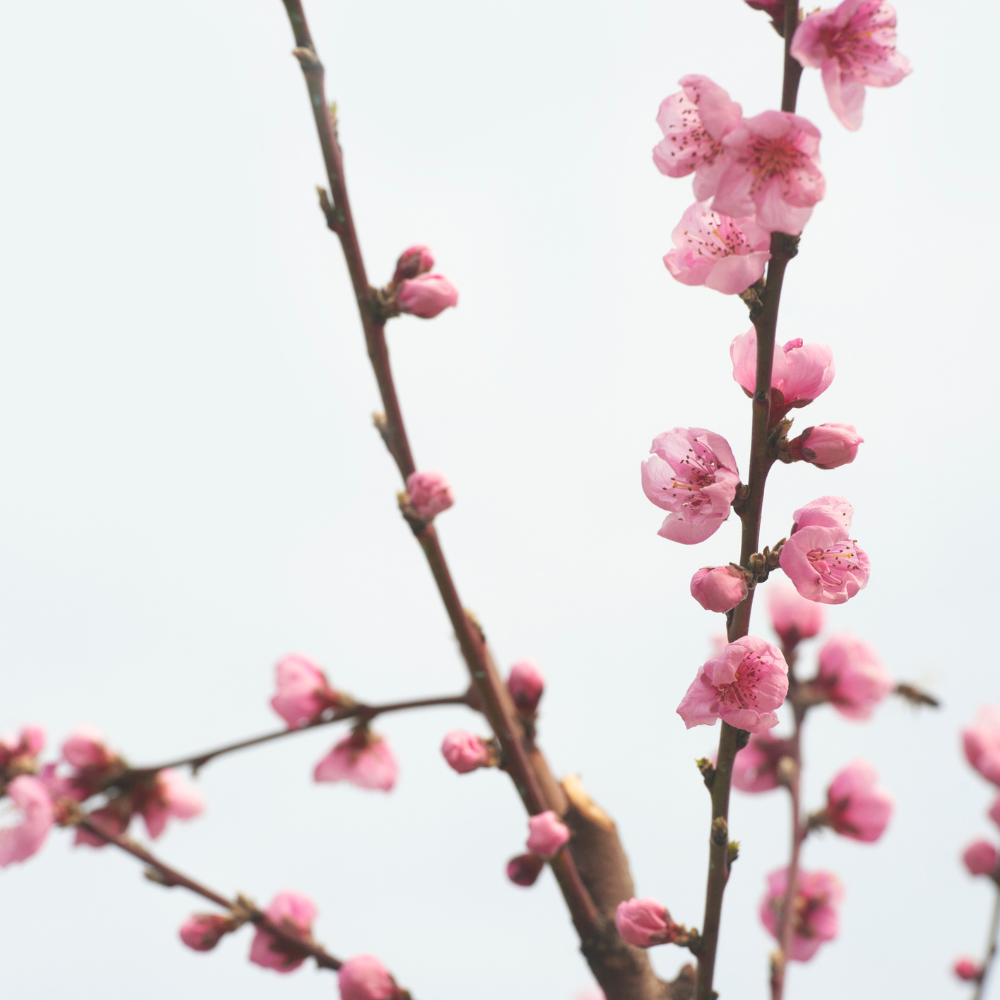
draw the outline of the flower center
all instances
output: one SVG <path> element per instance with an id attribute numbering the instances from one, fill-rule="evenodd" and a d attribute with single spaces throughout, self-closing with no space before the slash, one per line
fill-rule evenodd
<path id="1" fill-rule="evenodd" d="M 732 682 L 720 688 L 720 700 L 730 705 L 734 705 L 740 708 L 755 708 L 757 704 L 757 691 L 761 678 L 762 672 L 760 658 L 757 654 L 750 653 L 745 656 L 736 671 Z"/>
<path id="2" fill-rule="evenodd" d="M 846 573 L 860 570 L 855 541 L 850 540 L 839 543 L 828 549 L 819 548 L 810 550 L 807 554 L 808 561 L 823 583 L 836 587 L 841 587 Z"/>

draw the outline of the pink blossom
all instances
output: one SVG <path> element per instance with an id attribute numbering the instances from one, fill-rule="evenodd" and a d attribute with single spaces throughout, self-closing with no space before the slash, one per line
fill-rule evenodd
<path id="1" fill-rule="evenodd" d="M 515 884 L 524 887 L 533 885 L 544 867 L 544 860 L 535 854 L 529 853 L 514 857 L 507 864 L 506 873 L 509 880 Z"/>
<path id="2" fill-rule="evenodd" d="M 107 833 L 110 838 L 121 837 L 127 829 L 133 814 L 133 803 L 131 797 L 124 795 L 116 798 L 107 806 L 89 813 L 88 821 L 99 830 Z M 97 848 L 107 847 L 108 840 L 81 827 L 77 827 L 74 839 L 74 846 L 85 845 Z"/>
<path id="3" fill-rule="evenodd" d="M 843 633 L 830 638 L 821 649 L 819 655 L 819 669 L 816 681 L 818 687 L 825 690 L 830 701 L 840 713 L 850 718 L 868 719 L 877 705 L 894 687 L 893 679 L 871 646 L 849 633 Z"/>
<path id="4" fill-rule="evenodd" d="M 783 704 L 788 688 L 787 665 L 781 653 L 775 646 L 755 636 L 746 636 L 728 644 L 721 655 L 705 662 L 676 710 L 689 729 L 696 725 L 713 725 L 719 718 L 737 728 L 757 733 L 777 725 L 776 709 Z"/>
<path id="5" fill-rule="evenodd" d="M 805 118 L 786 112 L 770 110 L 742 122 L 722 137 L 723 163 L 711 206 L 714 211 L 737 218 L 756 216 L 757 223 L 767 230 L 795 235 L 801 232 L 812 213 L 813 207 L 825 194 L 825 179 L 818 168 L 820 131 Z"/>
<path id="6" fill-rule="evenodd" d="M 702 607 L 712 612 L 726 612 L 740 604 L 748 596 L 748 588 L 745 575 L 740 569 L 730 564 L 726 566 L 706 567 L 698 570 L 691 579 L 690 592 Z"/>
<path id="7" fill-rule="evenodd" d="M 893 800 L 890 794 L 877 786 L 878 777 L 874 768 L 866 761 L 859 759 L 852 762 L 835 777 L 828 790 L 826 813 L 829 824 L 838 834 L 867 843 L 874 842 L 880 838 L 888 823 L 893 809 Z"/>
<path id="8" fill-rule="evenodd" d="M 62 755 L 69 764 L 81 770 L 102 770 L 119 763 L 118 755 L 108 748 L 102 735 L 96 728 L 88 724 L 83 724 L 76 729 L 62 745 Z"/>
<path id="9" fill-rule="evenodd" d="M 628 944 L 641 948 L 672 942 L 676 936 L 676 927 L 664 905 L 656 899 L 649 898 L 639 899 L 633 898 L 618 904 L 615 917 L 615 923 L 619 936 Z"/>
<path id="10" fill-rule="evenodd" d="M 770 585 L 768 592 L 769 609 L 774 630 L 787 648 L 794 648 L 800 641 L 816 636 L 822 629 L 825 618 L 825 612 L 821 606 L 800 596 L 792 587 L 778 583 Z"/>
<path id="11" fill-rule="evenodd" d="M 953 966 L 954 974 L 960 979 L 964 981 L 975 981 L 979 979 L 982 973 L 981 968 L 974 959 L 964 956 L 956 960 Z"/>
<path id="12" fill-rule="evenodd" d="M 908 60 L 896 51 L 896 15 L 892 6 L 880 0 L 845 0 L 838 7 L 813 13 L 802 21 L 796 31 L 791 44 L 791 55 L 804 66 L 819 67 L 830 105 L 834 113 L 848 129 L 855 130 L 861 126 L 865 86 L 886 87 L 896 85 L 911 72 Z"/>
<path id="13" fill-rule="evenodd" d="M 179 930 L 179 935 L 183 943 L 188 947 L 197 951 L 208 951 L 214 949 L 225 934 L 229 932 L 228 919 L 220 915 L 202 913 L 193 915 L 184 922 Z"/>
<path id="14" fill-rule="evenodd" d="M 0 738 L 0 777 L 4 771 L 15 771 L 22 774 L 23 770 L 33 769 L 35 760 L 45 745 L 45 732 L 40 726 L 27 726 L 22 728 L 17 738 Z"/>
<path id="15" fill-rule="evenodd" d="M 264 915 L 284 932 L 306 942 L 311 942 L 312 924 L 318 912 L 312 900 L 303 894 L 292 891 L 284 891 L 277 894 L 265 910 Z M 290 972 L 299 967 L 305 959 L 305 954 L 293 945 L 284 941 L 258 926 L 253 940 L 249 957 L 252 963 L 284 973 Z"/>
<path id="16" fill-rule="evenodd" d="M 544 691 L 544 677 L 534 660 L 526 659 L 516 663 L 512 666 L 507 682 L 508 690 L 518 711 L 527 715 L 535 715 L 540 699 Z"/>
<path id="17" fill-rule="evenodd" d="M 996 875 L 1000 864 L 1000 854 L 992 844 L 985 840 L 977 840 L 969 845 L 963 853 L 962 860 L 969 873 L 974 876 L 984 875 L 992 877 Z"/>
<path id="18" fill-rule="evenodd" d="M 705 76 L 689 75 L 680 80 L 682 91 L 667 98 L 660 105 L 657 121 L 665 137 L 653 150 L 654 163 L 662 173 L 677 178 L 695 172 L 694 187 L 695 197 L 700 201 L 707 199 L 714 193 L 725 164 L 721 139 L 742 121 L 742 107 L 730 99 L 728 93 Z M 753 215 L 752 211 L 739 214 L 746 216 Z"/>
<path id="19" fill-rule="evenodd" d="M 168 768 L 158 772 L 153 787 L 136 795 L 136 810 L 142 814 L 149 836 L 153 839 L 159 838 L 165 828 L 168 818 L 189 819 L 201 814 L 204 809 L 204 798 L 200 791 L 188 784 L 176 770 Z"/>
<path id="20" fill-rule="evenodd" d="M 544 859 L 548 859 L 555 856 L 568 841 L 570 836 L 567 826 L 561 822 L 554 811 L 548 810 L 528 818 L 529 835 L 526 844 L 528 850 Z"/>
<path id="21" fill-rule="evenodd" d="M 361 788 L 389 791 L 394 787 L 398 774 L 398 765 L 391 749 L 385 740 L 365 729 L 359 729 L 339 741 L 325 758 L 317 764 L 314 773 L 314 780 L 318 782 L 334 782 L 345 780 Z"/>
<path id="22" fill-rule="evenodd" d="M 403 281 L 397 297 L 397 301 L 401 311 L 423 318 L 434 318 L 446 309 L 457 305 L 458 293 L 452 284 L 444 276 L 437 274 L 426 274 Z"/>
<path id="23" fill-rule="evenodd" d="M 398 284 L 407 279 L 412 279 L 431 270 L 434 264 L 434 259 L 429 248 L 423 245 L 413 245 L 404 250 L 398 259 L 393 278 L 393 283 Z"/>
<path id="24" fill-rule="evenodd" d="M 672 236 L 675 247 L 664 256 L 664 264 L 675 279 L 687 285 L 702 285 L 725 294 L 737 294 L 743 292 L 763 276 L 766 264 L 770 257 L 770 234 L 756 223 L 753 218 L 735 219 L 710 210 L 707 202 L 696 202 L 685 211 Z"/>
<path id="25" fill-rule="evenodd" d="M 658 507 L 671 512 L 657 533 L 663 537 L 685 544 L 694 544 L 711 536 L 728 517 L 739 480 L 736 462 L 729 445 L 723 437 L 701 428 L 675 428 L 654 438 L 650 450 L 651 454 L 642 462 L 642 487 L 648 499 Z"/>
<path id="26" fill-rule="evenodd" d="M 787 741 L 776 737 L 769 731 L 765 730 L 751 735 L 746 746 L 737 752 L 734 762 L 732 776 L 732 785 L 744 793 L 758 793 L 771 790 L 779 786 L 778 764 L 782 758 L 788 755 L 789 750 Z"/>
<path id="27" fill-rule="evenodd" d="M 462 730 L 453 730 L 446 735 L 442 744 L 441 751 L 448 765 L 459 774 L 465 774 L 480 768 L 491 766 L 491 755 L 488 747 L 480 737 Z"/>
<path id="28" fill-rule="evenodd" d="M 793 512 L 793 534 L 801 528 L 812 527 L 825 527 L 838 529 L 845 537 L 849 532 L 853 521 L 854 508 L 844 497 L 830 495 L 817 498 Z"/>
<path id="29" fill-rule="evenodd" d="M 389 972 L 375 956 L 364 954 L 350 959 L 342 965 L 338 972 L 338 982 L 341 1000 L 392 1000 L 400 996 L 400 992 Z"/>
<path id="30" fill-rule="evenodd" d="M 971 766 L 985 778 L 1000 787 L 1000 709 L 992 705 L 984 705 L 978 710 L 974 723 L 962 729 L 964 751 Z"/>
<path id="31" fill-rule="evenodd" d="M 835 875 L 825 871 L 808 872 L 799 870 L 796 897 L 791 911 L 792 925 L 792 940 L 789 958 L 796 961 L 808 961 L 814 956 L 821 944 L 836 938 L 839 928 L 838 909 L 843 897 L 843 887 Z M 788 886 L 788 868 L 771 873 L 768 877 L 768 889 L 760 908 L 760 917 L 765 928 L 777 938 L 779 918 Z"/>
<path id="32" fill-rule="evenodd" d="M 452 506 L 455 501 L 451 486 L 443 473 L 435 470 L 413 472 L 406 480 L 407 489 L 411 503 L 421 517 L 428 520 Z"/>
<path id="33" fill-rule="evenodd" d="M 53 802 L 45 785 L 40 779 L 29 775 L 20 775 L 12 780 L 6 788 L 6 794 L 11 800 L 12 810 L 7 810 L 6 823 L 0 826 L 0 867 L 5 867 L 13 863 L 25 861 L 42 847 L 55 818 Z"/>
<path id="34" fill-rule="evenodd" d="M 314 720 L 327 708 L 336 707 L 339 702 L 339 695 L 330 686 L 324 673 L 317 665 L 305 657 L 297 654 L 289 654 L 281 659 L 275 666 L 277 692 L 270 701 L 271 706 L 285 721 L 290 729 L 299 728 Z"/>
<path id="35" fill-rule="evenodd" d="M 789 451 L 793 458 L 806 461 L 823 469 L 833 469 L 853 462 L 857 455 L 858 447 L 865 440 L 858 435 L 854 425 L 836 424 L 823 424 L 807 428 L 800 435 L 789 442 Z"/>

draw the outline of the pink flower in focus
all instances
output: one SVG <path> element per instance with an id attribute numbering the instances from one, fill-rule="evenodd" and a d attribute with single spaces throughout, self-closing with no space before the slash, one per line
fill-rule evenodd
<path id="1" fill-rule="evenodd" d="M 893 678 L 869 645 L 848 632 L 831 637 L 820 650 L 816 685 L 825 690 L 830 701 L 841 714 L 854 719 L 868 719 L 877 705 L 894 687 Z"/>
<path id="2" fill-rule="evenodd" d="M 633 898 L 618 904 L 615 917 L 615 924 L 619 935 L 626 943 L 639 948 L 648 948 L 652 946 L 672 942 L 676 936 L 676 927 L 664 905 L 657 900 L 650 898 L 639 899 Z"/>
<path id="3" fill-rule="evenodd" d="M 786 647 L 793 648 L 801 641 L 816 636 L 822 629 L 825 618 L 825 612 L 820 604 L 804 599 L 791 587 L 776 583 L 769 588 L 768 597 L 772 626 Z"/>
<path id="4" fill-rule="evenodd" d="M 648 499 L 660 508 L 671 512 L 657 533 L 663 537 L 685 544 L 698 543 L 714 534 L 728 516 L 739 480 L 736 462 L 729 445 L 723 437 L 701 428 L 675 428 L 654 438 L 650 449 L 651 455 L 642 461 L 642 487 Z"/>
<path id="5" fill-rule="evenodd" d="M 6 772 L 24 773 L 34 769 L 35 760 L 45 745 L 45 732 L 40 726 L 27 726 L 22 728 L 17 738 L 0 738 L 0 777 Z"/>
<path id="6" fill-rule="evenodd" d="M 507 686 L 518 712 L 528 715 L 532 715 L 536 713 L 540 699 L 544 691 L 544 678 L 534 660 L 526 659 L 513 664 L 507 682 Z"/>
<path id="7" fill-rule="evenodd" d="M 12 780 L 6 788 L 6 794 L 10 799 L 13 810 L 5 809 L 7 822 L 0 826 L 0 868 L 28 859 L 42 847 L 55 818 L 53 802 L 45 785 L 41 780 L 29 775 L 20 775 Z"/>
<path id="8" fill-rule="evenodd" d="M 345 780 L 361 788 L 389 791 L 394 787 L 398 774 L 398 764 L 387 742 L 366 729 L 359 729 L 339 741 L 325 758 L 317 764 L 313 774 L 316 782 L 334 782 Z"/>
<path id="9" fill-rule="evenodd" d="M 514 857 L 507 865 L 506 872 L 508 879 L 515 884 L 524 887 L 533 885 L 544 867 L 544 860 L 536 854 L 529 853 Z"/>
<path id="10" fill-rule="evenodd" d="M 204 809 L 204 798 L 202 793 L 187 783 L 176 770 L 168 768 L 157 772 L 155 783 L 150 791 L 137 794 L 136 810 L 142 815 L 149 835 L 152 839 L 158 838 L 165 828 L 168 818 L 189 819 L 199 815 Z"/>
<path id="11" fill-rule="evenodd" d="M 491 765 L 491 755 L 488 747 L 480 737 L 462 730 L 453 730 L 446 735 L 441 747 L 441 751 L 448 765 L 460 775 Z"/>
<path id="12" fill-rule="evenodd" d="M 742 121 L 742 107 L 730 99 L 728 93 L 705 76 L 689 75 L 680 80 L 682 91 L 667 98 L 660 105 L 656 120 L 665 137 L 653 150 L 654 163 L 661 172 L 672 177 L 679 178 L 694 172 L 694 195 L 700 202 L 713 195 L 725 165 L 721 139 Z M 739 214 L 743 216 L 754 215 L 752 211 Z"/>
<path id="13" fill-rule="evenodd" d="M 964 981 L 975 981 L 979 979 L 982 973 L 981 967 L 972 959 L 966 956 L 963 956 L 956 960 L 953 966 L 954 974 L 960 979 Z"/>
<path id="14" fill-rule="evenodd" d="M 793 458 L 806 461 L 822 469 L 833 469 L 853 462 L 857 455 L 858 447 L 865 440 L 857 434 L 854 425 L 836 424 L 823 424 L 807 428 L 803 433 L 789 442 L 789 451 Z"/>
<path id="15" fill-rule="evenodd" d="M 183 943 L 188 947 L 196 951 L 208 951 L 214 949 L 225 934 L 229 932 L 229 925 L 226 917 L 215 914 L 194 914 L 183 923 L 179 930 L 179 935 Z"/>
<path id="16" fill-rule="evenodd" d="M 712 612 L 726 612 L 740 604 L 748 596 L 748 586 L 743 572 L 732 565 L 727 566 L 707 567 L 698 570 L 691 579 L 690 592 L 702 607 Z"/>
<path id="17" fill-rule="evenodd" d="M 719 718 L 737 728 L 757 733 L 777 725 L 776 709 L 783 704 L 788 688 L 787 665 L 780 651 L 773 645 L 755 636 L 746 636 L 728 644 L 721 655 L 705 662 L 676 710 L 689 729 L 696 725 L 713 725 Z"/>
<path id="18" fill-rule="evenodd" d="M 746 746 L 737 752 L 733 766 L 732 783 L 735 788 L 746 793 L 759 793 L 779 787 L 778 764 L 781 758 L 788 755 L 788 741 L 775 737 L 770 731 L 766 730 L 751 735 Z"/>
<path id="19" fill-rule="evenodd" d="M 434 318 L 447 308 L 456 306 L 458 299 L 457 289 L 443 276 L 436 274 L 425 274 L 412 279 L 404 280 L 397 295 L 397 301 L 401 311 L 423 318 Z"/>
<path id="20" fill-rule="evenodd" d="M 342 965 L 338 972 L 338 982 L 341 1000 L 394 1000 L 401 994 L 389 972 L 375 956 L 364 954 L 350 959 Z"/>
<path id="21" fill-rule="evenodd" d="M 312 900 L 303 894 L 292 891 L 285 891 L 277 894 L 264 911 L 265 916 L 285 932 L 305 942 L 311 942 L 312 924 L 318 912 Z M 258 926 L 252 943 L 249 958 L 252 963 L 284 973 L 290 972 L 299 967 L 306 957 L 304 953 Z"/>
<path id="22" fill-rule="evenodd" d="M 791 55 L 804 66 L 819 67 L 831 108 L 845 127 L 854 131 L 861 126 L 865 86 L 886 87 L 896 85 L 911 72 L 908 60 L 896 51 L 896 15 L 892 6 L 880 0 L 845 0 L 838 7 L 811 14 L 800 23 L 791 42 Z"/>
<path id="23" fill-rule="evenodd" d="M 875 842 L 880 838 L 888 823 L 893 809 L 893 800 L 890 794 L 877 786 L 877 773 L 870 763 L 860 759 L 852 762 L 835 777 L 828 790 L 826 813 L 829 824 L 838 834 L 867 843 Z"/>
<path id="24" fill-rule="evenodd" d="M 963 853 L 962 860 L 969 873 L 974 876 L 984 875 L 992 877 L 996 876 L 1000 865 L 1000 854 L 992 844 L 985 840 L 977 840 L 968 846 Z"/>
<path id="25" fill-rule="evenodd" d="M 985 778 L 1000 787 L 1000 709 L 992 705 L 984 705 L 978 710 L 974 723 L 962 730 L 964 751 L 971 766 Z"/>
<path id="26" fill-rule="evenodd" d="M 839 928 L 838 909 L 843 897 L 843 887 L 835 875 L 825 871 L 808 872 L 800 870 L 797 879 L 797 891 L 792 911 L 792 941 L 789 958 L 796 961 L 808 961 L 813 957 L 821 944 L 836 938 Z M 777 937 L 779 915 L 783 906 L 788 884 L 788 868 L 771 873 L 768 877 L 768 889 L 760 908 L 760 917 L 765 927 L 773 936 Z"/>
<path id="27" fill-rule="evenodd" d="M 277 692 L 270 701 L 272 708 L 283 718 L 290 729 L 302 727 L 315 719 L 328 708 L 336 707 L 339 702 L 339 695 L 330 686 L 324 673 L 318 666 L 304 656 L 291 654 L 282 658 L 275 666 Z"/>
<path id="28" fill-rule="evenodd" d="M 423 245 L 413 245 L 404 250 L 398 259 L 392 281 L 395 285 L 407 279 L 412 279 L 430 271 L 434 264 L 434 259 L 429 248 Z"/>
<path id="29" fill-rule="evenodd" d="M 450 485 L 443 473 L 435 470 L 413 472 L 406 480 L 407 490 L 411 503 L 421 517 L 428 520 L 454 505 L 454 496 Z"/>
<path id="30" fill-rule="evenodd" d="M 792 235 L 799 234 L 812 213 L 813 207 L 825 194 L 825 179 L 818 168 L 820 131 L 805 118 L 790 113 L 770 110 L 744 121 L 722 137 L 723 165 L 711 206 L 714 211 L 737 218 L 755 216 L 757 224 L 769 231 L 778 231 Z"/>
<path id="31" fill-rule="evenodd" d="M 825 527 L 838 529 L 845 536 L 849 533 L 853 520 L 854 508 L 844 497 L 830 495 L 817 498 L 793 512 L 793 533 L 802 528 L 811 527 Z"/>
<path id="32" fill-rule="evenodd" d="M 88 724 L 83 724 L 76 729 L 62 745 L 62 754 L 67 763 L 80 770 L 102 770 L 118 763 L 118 755 L 108 748 L 102 735 L 96 728 Z"/>
<path id="33" fill-rule="evenodd" d="M 526 844 L 528 851 L 538 855 L 542 858 L 547 860 L 555 856 L 568 841 L 570 836 L 567 826 L 561 822 L 554 811 L 548 810 L 528 818 L 529 834 Z"/>
<path id="34" fill-rule="evenodd" d="M 675 279 L 687 285 L 702 285 L 725 294 L 739 294 L 762 278 L 769 255 L 770 235 L 751 218 L 737 219 L 711 211 L 707 202 L 696 202 L 685 211 L 672 236 L 675 247 L 664 256 L 664 264 Z"/>

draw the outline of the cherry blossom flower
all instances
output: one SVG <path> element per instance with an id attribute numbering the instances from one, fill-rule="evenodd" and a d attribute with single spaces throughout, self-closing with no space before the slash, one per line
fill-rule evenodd
<path id="1" fill-rule="evenodd" d="M 544 691 L 544 677 L 534 660 L 526 659 L 516 663 L 512 666 L 507 682 L 507 686 L 518 712 L 528 715 L 535 715 L 540 699 Z"/>
<path id="2" fill-rule="evenodd" d="M 316 782 L 337 782 L 343 780 L 362 788 L 389 791 L 394 787 L 398 774 L 398 764 L 387 741 L 362 727 L 339 741 L 325 758 L 317 764 L 313 774 Z"/>
<path id="3" fill-rule="evenodd" d="M 526 844 L 528 851 L 538 855 L 542 858 L 547 860 L 555 856 L 568 841 L 570 837 L 570 833 L 566 825 L 560 821 L 555 811 L 548 810 L 528 818 L 529 835 Z"/>
<path id="4" fill-rule="evenodd" d="M 830 702 L 839 712 L 847 717 L 861 720 L 868 719 L 877 705 L 894 687 L 893 679 L 871 646 L 848 632 L 830 638 L 820 650 L 816 686 L 825 691 Z"/>
<path id="5" fill-rule="evenodd" d="M 775 737 L 768 729 L 751 735 L 746 746 L 737 752 L 733 766 L 732 783 L 735 788 L 746 793 L 760 793 L 779 787 L 778 765 L 780 760 L 789 754 L 788 741 Z"/>
<path id="6" fill-rule="evenodd" d="M 726 167 L 721 140 L 742 121 L 742 107 L 730 99 L 728 93 L 705 76 L 689 75 L 680 80 L 682 91 L 667 98 L 660 105 L 657 121 L 665 137 L 653 150 L 654 163 L 661 172 L 676 179 L 694 172 L 694 195 L 700 202 L 714 195 L 720 175 Z M 738 214 L 742 216 L 754 215 L 752 210 Z"/>
<path id="7" fill-rule="evenodd" d="M 698 570 L 691 579 L 690 592 L 702 607 L 712 612 L 726 612 L 740 604 L 748 596 L 748 588 L 745 575 L 740 569 L 731 565 L 726 566 L 706 567 Z"/>
<path id="8" fill-rule="evenodd" d="M 827 792 L 826 818 L 830 826 L 841 835 L 867 843 L 878 841 L 885 829 L 893 811 L 893 800 L 890 794 L 877 786 L 878 776 L 873 766 L 866 761 L 859 759 L 852 762 L 835 777 Z"/>
<path id="9" fill-rule="evenodd" d="M 839 424 L 823 424 L 807 428 L 800 435 L 789 442 L 789 453 L 797 460 L 803 460 L 823 469 L 833 469 L 853 462 L 857 455 L 858 447 L 863 441 L 853 425 Z"/>
<path id="10" fill-rule="evenodd" d="M 819 67 L 831 109 L 846 128 L 856 131 L 861 125 L 866 86 L 886 87 L 898 84 L 911 70 L 908 60 L 896 51 L 896 14 L 892 6 L 880 0 L 845 0 L 835 8 L 815 12 L 804 19 L 796 30 L 791 45 L 791 55 L 804 66 Z"/>
<path id="11" fill-rule="evenodd" d="M 832 495 L 827 495 L 811 501 L 793 513 L 793 522 L 792 533 L 807 527 L 825 527 L 838 529 L 845 535 L 849 533 L 853 520 L 854 508 L 844 497 Z"/>
<path id="12" fill-rule="evenodd" d="M 428 520 L 452 506 L 455 501 L 451 486 L 443 473 L 435 470 L 417 471 L 409 475 L 406 481 L 407 489 L 411 503 L 421 517 Z"/>
<path id="13" fill-rule="evenodd" d="M 204 798 L 201 792 L 189 785 L 176 770 L 168 768 L 158 772 L 152 788 L 138 792 L 136 796 L 136 809 L 143 817 L 149 836 L 154 840 L 161 835 L 169 818 L 189 819 L 201 814 L 204 809 Z"/>
<path id="14" fill-rule="evenodd" d="M 88 814 L 88 821 L 99 830 L 107 833 L 110 838 L 122 837 L 125 833 L 134 813 L 133 799 L 127 795 L 121 795 L 112 800 L 109 805 Z M 82 827 L 77 827 L 74 839 L 74 846 L 85 845 L 96 848 L 105 848 L 109 841 Z"/>
<path id="15" fill-rule="evenodd" d="M 996 877 L 1000 866 L 1000 854 L 994 845 L 985 840 L 977 840 L 969 845 L 963 853 L 962 860 L 969 873 L 974 876 L 985 876 Z"/>
<path id="16" fill-rule="evenodd" d="M 436 274 L 424 274 L 412 279 L 404 280 L 400 288 L 397 299 L 400 310 L 422 318 L 434 318 L 446 309 L 457 305 L 458 293 L 454 287 L 444 276 Z"/>
<path id="17" fill-rule="evenodd" d="M 975 960 L 967 956 L 963 956 L 956 960 L 953 966 L 953 973 L 960 979 L 964 981 L 976 981 L 982 976 L 982 969 Z"/>
<path id="18" fill-rule="evenodd" d="M 650 898 L 637 899 L 633 898 L 618 904 L 615 917 L 615 924 L 619 935 L 626 943 L 640 948 L 644 948 L 672 942 L 676 937 L 676 927 L 664 905 L 656 899 Z"/>
<path id="19" fill-rule="evenodd" d="M 214 949 L 225 934 L 229 932 L 229 924 L 226 917 L 216 914 L 206 914 L 202 913 L 192 915 L 182 925 L 179 930 L 179 935 L 183 943 L 188 947 L 196 951 L 208 951 Z"/>
<path id="20" fill-rule="evenodd" d="M 491 764 L 491 755 L 488 745 L 479 737 L 463 730 L 453 730 L 446 735 L 441 747 L 441 752 L 449 766 L 459 774 L 468 773 Z"/>
<path id="21" fill-rule="evenodd" d="M 742 122 L 722 137 L 721 174 L 718 178 L 711 207 L 714 211 L 737 218 L 755 216 L 757 224 L 769 231 L 778 231 L 792 235 L 799 235 L 812 213 L 813 207 L 825 194 L 825 179 L 818 168 L 820 131 L 805 118 L 786 112 L 770 110 Z"/>
<path id="22" fill-rule="evenodd" d="M 735 458 L 724 437 L 701 428 L 675 428 L 654 438 L 650 450 L 651 454 L 642 462 L 642 487 L 648 499 L 658 507 L 671 512 L 657 534 L 686 545 L 702 541 L 715 533 L 729 514 L 739 480 Z"/>
<path id="23" fill-rule="evenodd" d="M 398 284 L 407 279 L 413 279 L 432 270 L 434 263 L 434 259 L 429 248 L 423 245 L 413 245 L 404 250 L 398 259 L 393 277 L 393 284 Z"/>
<path id="24" fill-rule="evenodd" d="M 775 583 L 768 588 L 768 604 L 772 622 L 772 626 L 786 648 L 792 649 L 802 640 L 814 637 L 821 631 L 825 618 L 825 612 L 820 604 L 804 599 L 790 586 Z"/>
<path id="25" fill-rule="evenodd" d="M 11 801 L 0 816 L 4 821 L 0 826 L 0 867 L 24 861 L 41 849 L 55 820 L 54 805 L 45 784 L 34 776 L 23 774 L 14 778 L 7 786 L 6 793 Z"/>
<path id="26" fill-rule="evenodd" d="M 714 725 L 719 718 L 737 728 L 757 733 L 777 725 L 776 709 L 783 704 L 788 688 L 787 665 L 781 653 L 775 646 L 755 636 L 746 636 L 728 644 L 721 655 L 708 661 L 701 667 L 677 709 L 687 728 L 697 725 Z"/>
<path id="27" fill-rule="evenodd" d="M 306 657 L 290 653 L 277 663 L 275 669 L 277 690 L 270 703 L 275 712 L 284 719 L 290 729 L 300 728 L 313 721 L 326 709 L 336 707 L 340 700 L 338 693 L 331 688 L 322 669 Z"/>
<path id="28" fill-rule="evenodd" d="M 101 733 L 94 727 L 88 724 L 83 724 L 76 729 L 62 745 L 62 754 L 67 763 L 80 770 L 103 770 L 118 764 L 120 760 L 117 754 L 108 748 Z"/>
<path id="29" fill-rule="evenodd" d="M 263 912 L 271 921 L 285 932 L 305 942 L 311 942 L 312 924 L 318 912 L 312 900 L 303 894 L 292 891 L 284 891 L 277 894 Z M 288 973 L 298 968 L 306 957 L 303 952 L 258 926 L 253 940 L 249 957 L 251 962 L 282 973 Z"/>
<path id="30" fill-rule="evenodd" d="M 985 778 L 994 784 L 1000 786 L 1000 709 L 992 705 L 984 705 L 978 710 L 974 723 L 962 729 L 963 745 L 966 756 L 971 766 Z"/>
<path id="31" fill-rule="evenodd" d="M 342 965 L 338 972 L 338 982 L 341 1000 L 394 1000 L 402 994 L 394 980 L 382 963 L 374 955 L 364 954 L 350 959 Z"/>
<path id="32" fill-rule="evenodd" d="M 536 854 L 528 853 L 514 857 L 507 863 L 506 873 L 509 880 L 518 886 L 527 887 L 533 885 L 544 867 L 544 860 Z"/>
<path id="33" fill-rule="evenodd" d="M 664 264 L 674 278 L 685 285 L 702 285 L 725 294 L 737 294 L 743 292 L 762 277 L 770 254 L 770 234 L 751 218 L 735 219 L 710 210 L 707 200 L 695 203 L 686 210 L 671 236 L 676 247 L 664 256 Z"/>
<path id="34" fill-rule="evenodd" d="M 37 756 L 45 746 L 45 732 L 40 726 L 27 726 L 22 728 L 17 738 L 0 738 L 0 789 L 4 777 L 11 778 L 23 773 L 34 773 Z"/>
<path id="35" fill-rule="evenodd" d="M 809 961 L 822 944 L 835 938 L 839 928 L 838 908 L 843 899 L 843 887 L 835 875 L 825 871 L 808 872 L 799 870 L 796 897 L 791 910 L 792 928 L 792 939 L 789 958 L 796 961 Z M 766 929 L 777 938 L 779 918 L 788 886 L 788 868 L 771 873 L 768 877 L 768 889 L 760 908 L 760 917 Z"/>

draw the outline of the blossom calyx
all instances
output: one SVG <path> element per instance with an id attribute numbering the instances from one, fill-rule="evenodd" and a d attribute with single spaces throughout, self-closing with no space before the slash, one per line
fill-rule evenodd
<path id="1" fill-rule="evenodd" d="M 392 281 L 392 285 L 398 285 L 404 280 L 416 278 L 420 275 L 428 272 L 433 268 L 434 259 L 429 248 L 423 245 L 413 245 L 404 250 L 398 259 Z"/>

